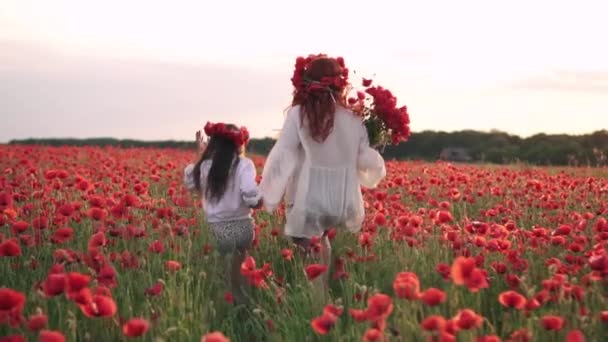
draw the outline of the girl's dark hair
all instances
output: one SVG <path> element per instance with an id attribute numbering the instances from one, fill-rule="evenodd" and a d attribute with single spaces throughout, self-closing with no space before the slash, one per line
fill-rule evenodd
<path id="1" fill-rule="evenodd" d="M 332 88 L 332 91 L 322 90 L 311 92 L 309 91 L 295 90 L 293 95 L 292 106 L 297 105 L 301 105 L 300 114 L 301 123 L 307 120 L 311 137 L 318 142 L 323 142 L 329 135 L 333 129 L 334 120 L 336 108 L 336 103 L 346 107 L 345 97 L 342 93 L 343 89 Z M 308 79 L 314 81 L 320 81 L 325 77 L 335 77 L 343 74 L 343 69 L 335 58 L 324 57 L 316 59 L 312 62 L 310 67 L 303 76 Z"/>
<path id="2" fill-rule="evenodd" d="M 230 139 L 220 136 L 212 136 L 205 151 L 195 165 L 193 172 L 195 185 L 198 190 L 201 190 L 200 175 L 200 166 L 206 160 L 211 159 L 211 166 L 207 178 L 204 195 L 207 200 L 212 202 L 216 202 L 220 200 L 226 191 L 230 177 L 238 165 L 239 160 L 240 148 Z M 225 126 L 230 129 L 239 130 L 235 125 L 229 124 Z"/>

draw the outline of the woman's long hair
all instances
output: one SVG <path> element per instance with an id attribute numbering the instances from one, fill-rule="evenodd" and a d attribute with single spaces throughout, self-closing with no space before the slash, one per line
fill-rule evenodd
<path id="1" fill-rule="evenodd" d="M 201 190 L 200 173 L 200 166 L 206 160 L 211 160 L 211 166 L 207 178 L 204 191 L 204 195 L 207 200 L 211 202 L 217 202 L 222 198 L 227 188 L 231 176 L 238 165 L 240 152 L 240 147 L 235 144 L 232 140 L 221 136 L 212 136 L 205 151 L 195 165 L 193 172 L 195 185 L 198 190 Z M 239 129 L 234 125 L 230 124 L 225 126 L 235 130 Z"/>
<path id="2" fill-rule="evenodd" d="M 333 129 L 336 107 L 336 103 L 346 107 L 344 90 L 331 86 L 330 89 L 324 89 L 308 90 L 296 89 L 293 95 L 292 106 L 301 105 L 300 117 L 302 124 L 307 121 L 311 137 L 316 141 L 321 143 L 327 138 Z M 321 57 L 311 62 L 311 64 L 304 73 L 304 78 L 313 81 L 320 81 L 325 77 L 336 77 L 342 75 L 344 70 L 335 58 Z"/>

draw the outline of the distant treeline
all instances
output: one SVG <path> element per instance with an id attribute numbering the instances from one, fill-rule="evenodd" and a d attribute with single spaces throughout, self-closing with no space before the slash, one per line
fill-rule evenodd
<path id="1" fill-rule="evenodd" d="M 601 130 L 587 135 L 556 135 L 538 134 L 527 138 L 523 138 L 498 131 L 484 132 L 467 130 L 449 133 L 430 131 L 413 133 L 409 141 L 396 146 L 387 146 L 382 153 L 386 159 L 403 159 L 432 160 L 443 159 L 459 161 L 486 162 L 502 164 L 504 163 L 521 162 L 540 165 L 582 165 L 599 166 L 608 164 L 608 130 Z M 30 139 L 9 141 L 9 144 L 34 144 L 56 146 L 102 146 L 135 147 L 180 148 L 186 149 L 195 147 L 193 142 L 177 141 L 154 141 L 122 140 L 110 138 L 93 138 L 89 139 Z M 251 139 L 247 148 L 249 153 L 267 155 L 275 142 L 272 138 Z"/>

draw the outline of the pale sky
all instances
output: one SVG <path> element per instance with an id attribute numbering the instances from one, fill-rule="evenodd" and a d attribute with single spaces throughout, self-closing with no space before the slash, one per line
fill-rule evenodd
<path id="1" fill-rule="evenodd" d="M 294 60 L 297 56 L 321 52 L 344 57 L 348 67 L 388 88 L 410 109 L 412 131 L 430 130 L 495 129 L 526 136 L 540 132 L 582 134 L 608 127 L 608 26 L 606 1 L 492 1 L 354 1 L 289 0 L 225 1 L 54 1 L 0 0 L 0 142 L 27 137 L 108 137 L 146 139 L 188 139 L 207 121 L 227 121 L 248 126 L 254 137 L 271 136 L 282 126 L 283 111 L 289 104 Z"/>

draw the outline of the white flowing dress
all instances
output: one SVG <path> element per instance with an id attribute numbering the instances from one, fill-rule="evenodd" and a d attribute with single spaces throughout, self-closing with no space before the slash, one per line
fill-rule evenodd
<path id="1" fill-rule="evenodd" d="M 365 213 L 361 187 L 374 188 L 386 175 L 384 160 L 378 152 L 370 147 L 366 129 L 359 117 L 347 109 L 340 107 L 336 108 L 333 130 L 322 144 L 313 140 L 309 133 L 306 122 L 302 126 L 300 118 L 300 106 L 293 106 L 288 112 L 281 132 L 266 161 L 260 186 L 266 210 L 271 212 L 276 209 L 284 196 L 287 208 L 285 234 L 292 237 L 309 238 L 322 235 L 324 231 L 332 227 L 341 227 L 353 232 L 360 231 Z"/>

